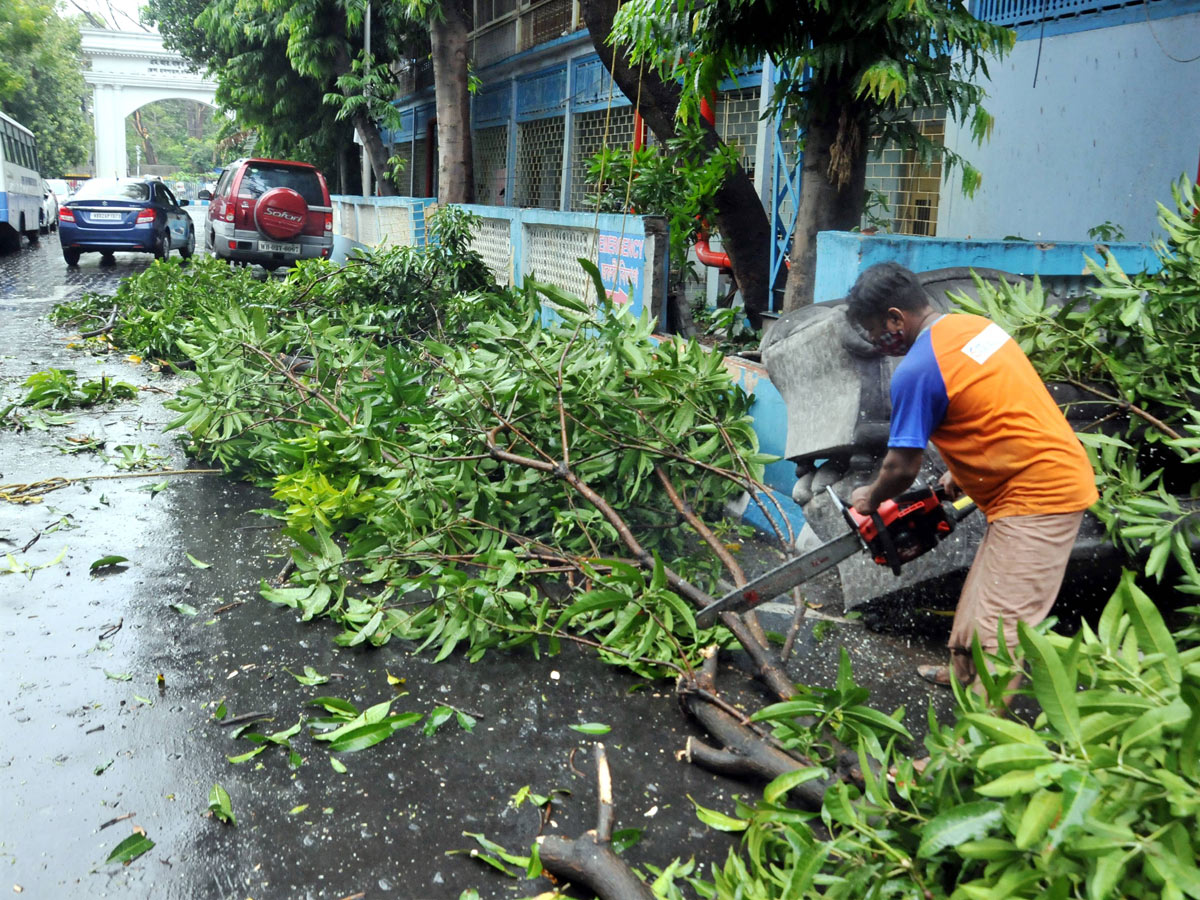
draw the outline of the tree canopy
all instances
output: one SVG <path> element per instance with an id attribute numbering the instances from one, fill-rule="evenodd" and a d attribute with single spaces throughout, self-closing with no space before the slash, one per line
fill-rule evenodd
<path id="1" fill-rule="evenodd" d="M 54 177 L 87 159 L 91 140 L 91 131 L 83 111 L 87 90 L 82 74 L 78 25 L 75 20 L 60 17 L 49 4 L 19 0 L 0 0 L 0 108 L 32 131 L 37 141 L 43 175 Z"/>
<path id="2" fill-rule="evenodd" d="M 309 0 L 290 4 L 275 0 L 215 0 L 150 0 L 145 11 L 146 20 L 157 24 L 167 45 L 216 77 L 218 102 L 236 115 L 226 129 L 228 135 L 251 129 L 257 132 L 259 152 L 302 157 L 331 170 L 339 156 L 352 149 L 354 128 L 371 151 L 377 178 L 386 171 L 387 157 L 376 120 L 382 117 L 386 103 L 362 104 L 359 99 L 364 52 L 364 4 L 339 0 Z M 375 4 L 372 8 L 372 82 L 387 79 L 393 62 L 407 58 L 420 35 L 397 4 Z M 392 95 L 375 86 L 376 95 L 387 99 Z"/>
<path id="3" fill-rule="evenodd" d="M 630 49 L 633 60 L 651 65 L 665 78 L 681 80 L 680 117 L 695 117 L 700 101 L 712 95 L 724 76 L 768 57 L 780 73 L 773 98 L 773 112 L 805 133 L 805 155 L 800 215 L 793 241 L 792 268 L 785 309 L 811 300 L 811 274 L 817 230 L 854 227 L 863 213 L 867 143 L 871 137 L 896 142 L 928 161 L 939 153 L 948 164 L 962 167 L 964 188 L 970 191 L 979 183 L 979 173 L 957 154 L 923 135 L 908 114 L 916 106 L 942 106 L 954 121 L 968 122 L 977 141 L 988 135 L 993 120 L 982 106 L 988 59 L 1012 47 L 1013 32 L 976 20 L 959 0 L 802 0 L 783 9 L 771 0 L 627 0 L 616 17 L 611 40 Z"/>

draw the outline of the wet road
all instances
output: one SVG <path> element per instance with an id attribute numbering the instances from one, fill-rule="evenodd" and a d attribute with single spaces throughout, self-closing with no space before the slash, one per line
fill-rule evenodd
<path id="1" fill-rule="evenodd" d="M 522 853 L 543 826 L 539 810 L 509 801 L 524 786 L 555 797 L 546 831 L 575 835 L 594 825 L 591 737 L 567 726 L 589 722 L 607 723 L 619 828 L 645 829 L 628 859 L 663 866 L 676 856 L 719 862 L 731 840 L 702 826 L 687 799 L 731 813 L 734 794 L 755 797 L 758 788 L 711 775 L 674 759 L 693 727 L 680 715 L 667 683 L 648 685 L 570 650 L 552 658 L 493 653 L 474 665 L 457 658 L 436 666 L 397 643 L 372 651 L 337 649 L 329 622 L 300 623 L 294 612 L 262 601 L 257 588 L 283 564 L 277 531 L 253 510 L 271 503 L 266 493 L 216 475 L 177 476 L 156 493 L 160 478 L 120 478 L 122 454 L 151 456 L 156 468 L 188 468 L 189 462 L 164 427 L 172 415 L 161 406 L 179 384 L 116 356 L 92 357 L 67 348 L 72 336 L 45 321 L 53 303 L 89 291 L 109 292 L 149 263 L 149 257 L 118 253 L 116 266 L 102 268 L 94 255 L 68 270 L 54 238 L 0 259 L 0 410 L 31 373 L 51 366 L 76 369 L 82 379 L 106 374 L 144 387 L 136 400 L 69 415 L 71 424 L 24 431 L 0 430 L 0 484 L 26 484 L 54 477 L 102 476 L 47 494 L 42 503 L 20 506 L 0 501 L 0 572 L 0 602 L 0 678 L 7 689 L 0 710 L 0 890 L 37 898 L 454 898 L 470 887 L 486 898 L 527 897 L 551 886 L 508 878 L 460 852 L 476 845 L 462 832 L 476 832 Z M 328 751 L 303 730 L 290 739 L 303 764 L 294 769 L 279 745 L 240 765 L 227 760 L 254 748 L 213 717 L 222 702 L 231 718 L 261 711 L 274 717 L 261 731 L 280 731 L 318 713 L 305 704 L 321 695 L 347 699 L 361 709 L 393 696 L 392 711 L 426 713 L 445 703 L 478 717 L 472 734 L 449 722 L 430 737 L 414 726 L 362 752 L 340 755 L 347 771 L 335 771 Z M 883 709 L 906 704 L 909 727 L 919 728 L 931 696 L 945 709 L 950 695 L 916 682 L 911 667 L 941 658 L 933 647 L 869 634 L 856 625 L 806 624 L 791 668 L 798 681 L 831 684 L 842 645 Z M 130 865 L 105 864 L 105 857 L 137 826 L 156 844 Z M 228 791 L 238 823 L 231 828 L 206 815 L 210 788 L 217 782 Z M 303 686 L 289 674 L 309 666 L 332 679 L 321 686 Z M 122 565 L 91 575 L 90 563 L 110 554 L 129 558 Z M 84 436 L 96 439 L 100 452 L 70 452 Z"/>

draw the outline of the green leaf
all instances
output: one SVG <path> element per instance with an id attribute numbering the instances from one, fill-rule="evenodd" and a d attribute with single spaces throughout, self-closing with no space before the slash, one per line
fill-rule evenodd
<path id="1" fill-rule="evenodd" d="M 1014 769 L 989 782 L 976 786 L 976 792 L 987 797 L 1007 797 L 1019 794 L 1026 794 L 1034 792 L 1041 786 L 1037 770 Z"/>
<path id="2" fill-rule="evenodd" d="M 121 563 L 129 561 L 127 557 L 116 555 L 108 555 L 95 560 L 89 565 L 89 571 L 94 572 L 100 569 L 114 567 Z"/>
<path id="3" fill-rule="evenodd" d="M 1002 808 L 1000 804 L 987 801 L 976 801 L 952 807 L 927 823 L 921 831 L 922 837 L 917 853 L 918 858 L 929 859 L 945 848 L 969 841 L 983 839 L 1002 822 Z"/>
<path id="4" fill-rule="evenodd" d="M 774 803 L 795 787 L 813 780 L 829 777 L 828 771 L 819 767 L 806 767 L 793 770 L 776 777 L 764 788 L 763 795 L 765 802 Z"/>
<path id="5" fill-rule="evenodd" d="M 1096 862 L 1087 879 L 1087 900 L 1107 900 L 1119 894 L 1115 887 L 1126 869 L 1126 856 L 1114 847 L 1114 852 L 1110 852 L 1100 857 Z"/>
<path id="6" fill-rule="evenodd" d="M 171 604 L 170 608 L 182 615 L 192 617 L 198 615 L 198 610 L 189 604 L 180 602 Z"/>
<path id="7" fill-rule="evenodd" d="M 422 718 L 421 714 L 410 713 L 391 717 L 378 722 L 367 724 L 341 735 L 330 743 L 330 749 L 334 752 L 344 753 L 355 752 L 368 748 L 383 741 L 399 730 L 412 724 Z"/>
<path id="8" fill-rule="evenodd" d="M 261 753 L 267 748 L 266 743 L 257 747 L 252 750 L 242 754 L 233 756 L 227 756 L 227 760 L 231 763 L 236 764 L 240 764 L 248 761 Z"/>
<path id="9" fill-rule="evenodd" d="M 155 846 L 154 842 L 144 835 L 139 833 L 134 833 L 122 841 L 114 848 L 106 859 L 106 863 L 118 863 L 127 864 L 148 851 Z"/>
<path id="10" fill-rule="evenodd" d="M 637 828 L 628 828 L 615 830 L 611 837 L 611 846 L 614 852 L 619 854 L 633 846 L 639 842 L 643 833 L 643 829 Z"/>
<path id="11" fill-rule="evenodd" d="M 1161 654 L 1163 669 L 1172 682 L 1177 683 L 1181 680 L 1181 670 L 1177 648 L 1157 608 L 1147 595 L 1136 586 L 1136 574 L 1126 569 L 1116 593 L 1122 596 L 1125 607 L 1137 636 L 1140 649 L 1146 654 Z"/>
<path id="12" fill-rule="evenodd" d="M 985 713 L 967 713 L 961 717 L 992 739 L 1003 743 L 1010 742 L 1044 746 L 1044 742 L 1033 730 L 1022 724 L 1012 720 Z"/>
<path id="13" fill-rule="evenodd" d="M 1177 697 L 1167 706 L 1149 710 L 1137 718 L 1123 733 L 1121 746 L 1123 754 L 1141 742 L 1152 739 L 1158 739 L 1163 731 L 1172 732 L 1180 729 L 1190 721 L 1191 711 L 1186 702 Z"/>
<path id="14" fill-rule="evenodd" d="M 291 675 L 298 683 L 305 685 L 317 685 L 326 683 L 330 680 L 328 676 L 321 675 L 312 666 L 304 666 L 304 674 L 297 674 L 293 672 L 285 667 L 284 671 Z"/>
<path id="15" fill-rule="evenodd" d="M 218 783 L 214 783 L 209 795 L 209 809 L 214 817 L 227 824 L 237 826 L 236 817 L 232 810 L 230 797 L 224 788 Z"/>
<path id="16" fill-rule="evenodd" d="M 111 680 L 128 682 L 132 680 L 133 677 L 131 673 L 114 673 L 107 670 L 103 670 L 107 678 Z"/>
<path id="17" fill-rule="evenodd" d="M 330 757 L 330 763 L 335 772 L 342 774 L 347 773 L 347 766 L 335 757 Z"/>
<path id="18" fill-rule="evenodd" d="M 1001 744 L 990 748 L 978 757 L 977 766 L 981 770 L 999 769 L 1003 771 L 1014 769 L 1032 769 L 1051 761 L 1055 758 L 1046 746 L 1031 744 Z"/>
<path id="19" fill-rule="evenodd" d="M 309 807 L 308 803 L 295 806 L 288 811 L 288 815 L 297 815 L 305 811 Z"/>
<path id="20" fill-rule="evenodd" d="M 1019 639 L 1032 668 L 1031 679 L 1034 692 L 1052 726 L 1076 748 L 1082 744 L 1079 723 L 1079 715 L 1075 694 L 1076 685 L 1068 678 L 1067 673 L 1057 653 L 1047 639 L 1022 620 L 1018 625 Z"/>
<path id="21" fill-rule="evenodd" d="M 568 726 L 572 730 L 585 734 L 592 735 L 602 735 L 611 732 L 611 727 L 605 724 L 592 722 L 594 723 L 573 724 Z"/>
<path id="22" fill-rule="evenodd" d="M 455 710 L 447 706 L 439 706 L 430 713 L 422 730 L 426 736 L 430 736 L 434 734 L 440 726 L 454 716 Z"/>
<path id="23" fill-rule="evenodd" d="M 695 799 L 688 795 L 688 799 L 694 804 L 698 818 L 708 826 L 720 831 L 729 832 L 736 832 L 745 831 L 750 825 L 750 820 L 734 818 L 714 810 L 708 809 L 700 805 Z"/>
<path id="24" fill-rule="evenodd" d="M 211 563 L 201 561 L 189 553 L 185 553 L 186 558 L 197 568 L 206 569 L 211 567 Z"/>
<path id="25" fill-rule="evenodd" d="M 358 709 L 350 702 L 337 697 L 322 696 L 311 700 L 305 705 L 319 707 L 323 708 L 332 713 L 350 716 L 354 716 L 358 714 Z"/>

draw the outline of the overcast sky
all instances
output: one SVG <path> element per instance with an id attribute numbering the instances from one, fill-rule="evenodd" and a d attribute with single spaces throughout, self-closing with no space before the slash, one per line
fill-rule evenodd
<path id="1" fill-rule="evenodd" d="M 144 0 L 61 0 L 63 11 L 69 14 L 85 11 L 90 12 L 119 30 L 128 31 L 144 30 L 139 21 L 139 12 Z"/>

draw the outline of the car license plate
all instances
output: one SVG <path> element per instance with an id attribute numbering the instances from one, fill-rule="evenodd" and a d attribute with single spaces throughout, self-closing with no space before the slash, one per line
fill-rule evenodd
<path id="1" fill-rule="evenodd" d="M 300 253 L 300 245 L 296 243 L 280 243 L 264 241 L 258 241 L 258 248 L 260 251 L 296 254 Z"/>
<path id="2" fill-rule="evenodd" d="M 95 212 L 90 214 L 90 218 L 94 221 L 120 221 L 124 218 L 124 214 L 119 212 Z"/>

